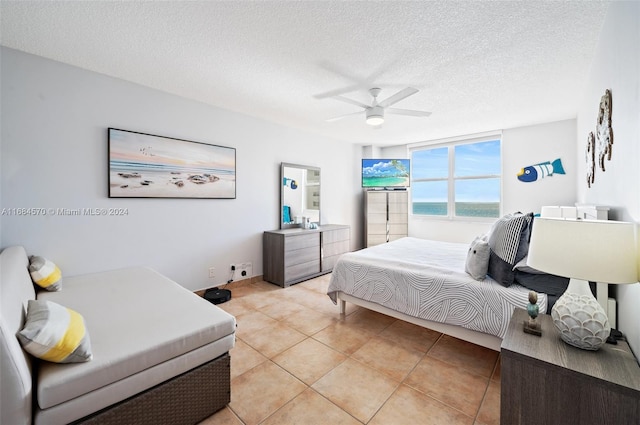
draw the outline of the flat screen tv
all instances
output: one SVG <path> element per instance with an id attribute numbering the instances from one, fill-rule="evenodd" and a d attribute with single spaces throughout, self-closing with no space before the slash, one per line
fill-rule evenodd
<path id="1" fill-rule="evenodd" d="M 401 189 L 406 188 L 410 186 L 410 159 L 362 159 L 362 188 L 378 188 Z"/>

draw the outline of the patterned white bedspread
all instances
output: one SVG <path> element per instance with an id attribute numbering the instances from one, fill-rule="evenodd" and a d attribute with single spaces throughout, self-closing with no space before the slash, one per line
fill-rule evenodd
<path id="1" fill-rule="evenodd" d="M 477 281 L 464 271 L 469 244 L 440 242 L 407 237 L 399 240 L 342 255 L 333 270 L 328 291 L 329 297 L 336 303 L 336 292 L 340 291 L 358 298 L 379 304 L 402 313 L 427 320 L 460 326 L 504 338 L 509 320 L 515 307 L 527 308 L 529 290 L 516 284 L 506 288 L 487 276 L 483 281 Z M 538 303 L 541 315 L 546 311 L 547 299 L 545 294 L 538 294 Z"/>

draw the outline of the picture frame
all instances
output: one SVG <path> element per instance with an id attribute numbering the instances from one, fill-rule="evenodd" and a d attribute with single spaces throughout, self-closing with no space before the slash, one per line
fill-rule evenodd
<path id="1" fill-rule="evenodd" d="M 108 198 L 169 198 L 236 199 L 236 149 L 222 146 L 120 129 L 109 127 L 108 132 Z"/>

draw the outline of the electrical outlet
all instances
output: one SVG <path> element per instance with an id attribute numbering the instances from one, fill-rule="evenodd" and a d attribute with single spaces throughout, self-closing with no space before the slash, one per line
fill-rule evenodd
<path id="1" fill-rule="evenodd" d="M 252 262 L 246 262 L 242 263 L 231 264 L 231 268 L 233 273 L 232 279 L 235 281 L 240 280 L 247 279 L 252 277 Z"/>
<path id="2" fill-rule="evenodd" d="M 210 279 L 215 277 L 215 267 L 211 267 L 207 270 L 209 270 L 209 277 Z"/>

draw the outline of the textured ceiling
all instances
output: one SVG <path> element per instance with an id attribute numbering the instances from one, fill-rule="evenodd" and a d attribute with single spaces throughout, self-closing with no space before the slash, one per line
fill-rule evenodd
<path id="1" fill-rule="evenodd" d="M 262 119 L 355 143 L 384 146 L 574 118 L 609 2 L 583 1 L 470 1 L 403 2 L 309 1 L 210 1 L 66 2 L 62 1 L 20 2 L 0 1 L 0 43 L 7 46 Z M 434 112 L 429 118 L 388 115 L 381 130 L 365 125 L 364 114 L 329 123 L 325 119 L 361 110 L 357 107 L 330 97 L 337 94 L 368 104 L 371 100 L 367 88 L 381 87 L 381 100 L 410 85 L 421 91 L 393 106 Z"/>

